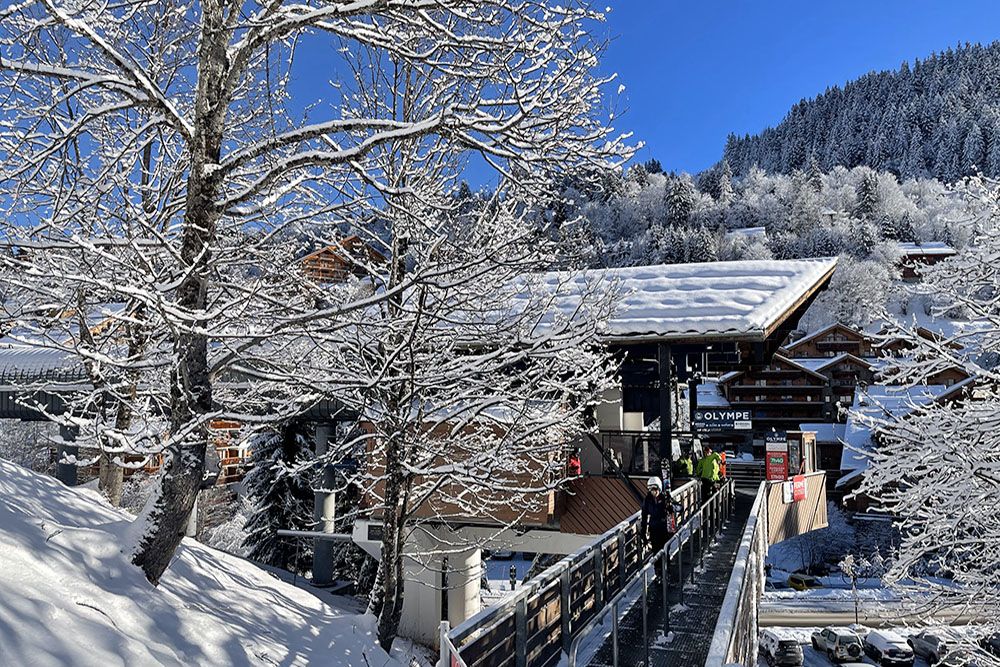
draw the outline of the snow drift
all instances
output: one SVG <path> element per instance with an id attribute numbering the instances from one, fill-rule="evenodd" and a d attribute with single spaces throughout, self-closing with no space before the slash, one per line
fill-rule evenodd
<path id="1" fill-rule="evenodd" d="M 158 588 L 153 588 L 120 551 L 121 538 L 132 517 L 107 505 L 96 492 L 66 487 L 52 479 L 0 459 L 0 627 L 0 664 L 41 666 L 180 665 L 304 665 L 311 662 L 332 665 L 400 666 L 374 643 L 374 618 L 351 614 L 327 605 L 307 592 L 283 582 L 253 564 L 185 538 Z"/>

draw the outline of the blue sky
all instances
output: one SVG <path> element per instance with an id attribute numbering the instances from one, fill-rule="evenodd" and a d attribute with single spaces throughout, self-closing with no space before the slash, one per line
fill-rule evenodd
<path id="1" fill-rule="evenodd" d="M 696 173 L 719 160 L 728 133 L 754 133 L 779 122 L 794 103 L 822 92 L 828 86 L 844 83 L 871 70 L 896 69 L 902 61 L 926 56 L 963 41 L 988 43 L 1000 38 L 1000 2 L 977 0 L 931 2 L 927 0 L 746 1 L 742 0 L 601 0 L 612 7 L 605 28 L 613 39 L 604 61 L 606 70 L 618 72 L 625 87 L 625 115 L 618 119 L 618 128 L 631 130 L 648 145 L 637 159 L 658 158 L 665 168 Z"/>

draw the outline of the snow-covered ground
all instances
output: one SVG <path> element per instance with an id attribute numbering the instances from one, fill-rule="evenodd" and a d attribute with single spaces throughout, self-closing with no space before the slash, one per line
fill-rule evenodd
<path id="1" fill-rule="evenodd" d="M 282 581 L 249 562 L 185 539 L 159 587 L 153 588 L 120 551 L 131 516 L 108 505 L 92 490 L 67 488 L 52 479 L 0 459 L 0 662 L 4 665 L 58 666 L 165 665 L 316 665 L 398 667 L 402 664 L 378 648 L 374 638 L 374 618 L 322 602 L 318 597 Z"/>

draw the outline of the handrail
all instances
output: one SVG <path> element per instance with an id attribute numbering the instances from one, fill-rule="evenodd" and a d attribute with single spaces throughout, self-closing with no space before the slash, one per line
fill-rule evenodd
<path id="1" fill-rule="evenodd" d="M 761 482 L 742 536 L 733 569 L 728 583 L 726 595 L 721 606 L 708 655 L 705 663 L 706 667 L 719 667 L 728 664 L 728 656 L 738 619 L 739 605 L 747 580 L 746 575 L 755 536 L 758 530 L 766 530 L 766 516 L 763 522 L 759 520 L 762 509 L 766 512 L 765 500 L 767 485 L 767 481 Z"/>

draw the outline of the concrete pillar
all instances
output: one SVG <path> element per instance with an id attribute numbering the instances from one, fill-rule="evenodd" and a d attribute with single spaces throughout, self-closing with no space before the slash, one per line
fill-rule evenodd
<path id="1" fill-rule="evenodd" d="M 316 524 L 315 530 L 330 533 L 334 532 L 335 510 L 335 494 L 332 490 L 336 484 L 336 472 L 331 464 L 324 467 L 320 479 L 319 486 L 314 493 L 314 520 Z M 334 542 L 330 540 L 318 540 L 314 541 L 314 550 L 312 570 L 314 584 L 325 585 L 333 583 L 333 554 Z M 317 424 L 315 431 L 315 450 L 317 457 L 325 455 L 328 451 L 328 444 L 334 428 L 332 424 Z"/>
<path id="2" fill-rule="evenodd" d="M 447 579 L 443 571 L 444 556 L 438 552 L 443 547 L 454 548 L 454 535 L 450 535 L 447 543 L 428 531 L 418 530 L 413 533 L 406 546 L 407 555 L 404 559 L 404 599 L 399 635 L 433 646 L 438 645 L 443 599 L 447 596 L 448 622 L 455 627 L 481 610 L 480 594 L 482 567 L 481 548 L 472 548 L 458 552 L 449 552 L 447 558 Z"/>
<path id="3" fill-rule="evenodd" d="M 447 595 L 448 599 L 448 620 L 452 627 L 457 626 L 481 610 L 481 584 L 482 568 L 481 549 L 476 548 L 455 554 L 449 554 L 448 561 Z"/>
<path id="4" fill-rule="evenodd" d="M 196 538 L 197 536 L 198 520 L 198 506 L 201 493 L 199 492 L 192 507 L 185 530 L 185 537 Z"/>
<path id="5" fill-rule="evenodd" d="M 433 553 L 435 539 L 421 531 L 415 531 L 405 548 L 410 555 L 404 556 L 403 569 L 403 607 L 399 629 L 399 635 L 430 646 L 437 646 L 442 604 L 443 587 L 442 556 Z"/>
<path id="6" fill-rule="evenodd" d="M 57 455 L 56 478 L 68 486 L 75 486 L 77 482 L 78 467 L 74 464 L 67 464 L 59 463 L 63 456 L 67 455 L 75 458 L 79 452 L 79 448 L 75 442 L 78 432 L 78 428 L 61 425 L 59 433 L 59 442 L 57 448 Z"/>

